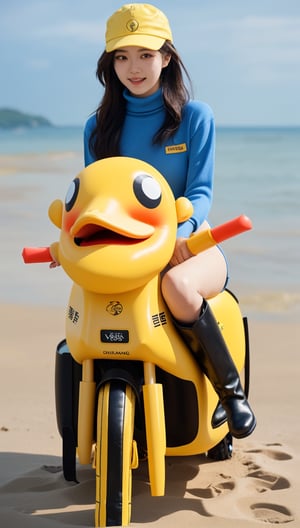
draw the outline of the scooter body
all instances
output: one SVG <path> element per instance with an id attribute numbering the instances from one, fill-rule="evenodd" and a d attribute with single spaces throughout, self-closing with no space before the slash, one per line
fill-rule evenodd
<path id="1" fill-rule="evenodd" d="M 212 416 L 217 404 L 217 396 L 210 383 L 201 371 L 193 356 L 178 334 L 174 326 L 168 309 L 161 295 L 157 276 L 143 288 L 120 294 L 109 294 L 101 295 L 86 291 L 76 285 L 73 286 L 66 317 L 66 339 L 72 355 L 77 362 L 83 364 L 90 360 L 115 361 L 117 371 L 120 362 L 137 362 L 154 364 L 165 384 L 164 412 L 166 421 L 173 423 L 177 421 L 177 427 L 170 430 L 171 438 L 171 446 L 166 436 L 166 456 L 191 455 L 208 451 L 225 437 L 228 431 L 227 423 L 215 429 L 211 425 Z M 209 302 L 220 326 L 233 358 L 239 371 L 243 369 L 245 358 L 245 344 L 244 325 L 237 302 L 227 290 Z M 173 398 L 176 387 L 176 379 L 181 391 L 177 396 L 181 401 L 179 407 L 172 398 L 168 398 L 167 389 L 171 382 Z M 183 425 L 187 434 L 183 443 L 175 439 L 177 430 L 181 438 Z M 189 396 L 189 401 L 182 402 L 184 384 Z M 88 411 L 93 414 L 94 408 L 84 410 L 84 422 Z M 86 423 L 78 426 L 86 431 Z M 88 449 L 89 455 L 92 446 Z"/>
<path id="2" fill-rule="evenodd" d="M 139 446 L 134 434 L 137 429 L 141 430 L 148 461 L 151 495 L 163 495 L 165 489 L 164 456 L 183 456 L 204 453 L 216 446 L 228 433 L 227 422 L 214 429 L 211 418 L 218 402 L 217 395 L 173 325 L 170 313 L 161 295 L 160 276 L 170 259 L 175 245 L 177 224 L 189 218 L 193 210 L 186 199 L 175 200 L 171 190 L 161 174 L 148 164 L 136 159 L 118 157 L 98 161 L 86 168 L 73 180 L 64 203 L 57 199 L 49 208 L 50 219 L 61 231 L 59 242 L 52 245 L 52 250 L 73 282 L 66 315 L 66 342 L 58 347 L 59 360 L 56 376 L 57 386 L 56 391 L 58 426 L 63 438 L 63 459 L 70 461 L 70 452 L 76 450 L 80 464 L 87 464 L 92 460 L 96 470 L 96 526 L 127 525 L 130 520 L 131 488 L 131 470 L 138 466 Z M 225 290 L 209 302 L 239 372 L 244 368 L 247 345 L 244 321 L 235 296 Z M 195 253 L 216 243 L 210 233 L 204 232 L 200 242 L 192 236 L 190 250 Z M 70 471 L 66 478 L 75 480 L 75 471 Z"/>

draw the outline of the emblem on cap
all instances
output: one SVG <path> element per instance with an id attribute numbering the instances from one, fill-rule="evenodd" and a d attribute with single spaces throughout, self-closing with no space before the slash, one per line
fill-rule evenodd
<path id="1" fill-rule="evenodd" d="M 139 23 L 135 19 L 131 19 L 131 20 L 127 22 L 126 27 L 129 32 L 133 32 L 137 31 L 138 27 L 139 27 Z"/>

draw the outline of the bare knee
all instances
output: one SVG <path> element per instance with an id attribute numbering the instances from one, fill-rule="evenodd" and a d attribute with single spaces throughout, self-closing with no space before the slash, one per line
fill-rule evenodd
<path id="1" fill-rule="evenodd" d="M 162 280 L 162 291 L 163 295 L 166 300 L 174 296 L 186 296 L 186 292 L 190 290 L 190 286 L 189 281 L 187 277 L 177 273 L 176 267 L 173 267 L 165 274 Z"/>
<path id="2" fill-rule="evenodd" d="M 181 273 L 177 273 L 177 266 L 169 270 L 163 277 L 161 287 L 163 296 L 171 312 L 176 319 L 186 322 L 193 322 L 199 315 L 203 299 L 192 283 L 187 275 Z"/>

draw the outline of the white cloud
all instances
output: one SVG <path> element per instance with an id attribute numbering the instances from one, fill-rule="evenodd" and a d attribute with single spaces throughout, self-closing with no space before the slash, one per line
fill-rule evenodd
<path id="1" fill-rule="evenodd" d="M 249 17 L 240 21 L 240 23 L 236 28 L 236 36 L 240 45 L 249 50 L 262 51 L 268 52 L 269 56 L 274 56 L 278 57 L 278 54 L 293 58 L 299 56 L 300 44 L 300 17 L 296 18 L 262 17 Z"/>
<path id="2" fill-rule="evenodd" d="M 200 61 L 213 70 L 217 64 L 221 71 L 227 70 L 240 77 L 243 81 L 262 82 L 281 81 L 285 76 L 285 81 L 298 80 L 300 83 L 300 17 L 250 16 L 246 16 L 238 18 L 216 19 L 208 22 L 202 20 L 199 24 L 192 27 L 189 41 L 183 39 L 183 48 L 187 57 L 190 52 L 194 57 L 199 56 Z"/>
<path id="3" fill-rule="evenodd" d="M 76 38 L 78 42 L 82 41 L 95 43 L 100 41 L 104 38 L 105 24 L 105 18 L 101 19 L 99 15 L 93 16 L 91 12 L 87 11 L 82 13 L 71 8 L 62 3 L 52 0 L 48 2 L 24 2 L 16 7 L 9 5 L 1 11 L 0 24 L 0 38 L 9 40 L 16 43 L 20 41 L 28 42 L 34 40 L 49 41 L 49 38 L 69 39 Z"/>
<path id="4" fill-rule="evenodd" d="M 36 28 L 33 32 L 31 36 L 35 38 L 49 40 L 49 38 L 58 39 L 76 39 L 77 42 L 86 42 L 98 44 L 102 42 L 104 38 L 105 24 L 104 22 L 101 23 L 93 21 L 68 20 L 64 22 L 54 23 L 47 25 L 41 28 Z"/>
<path id="5" fill-rule="evenodd" d="M 247 79 L 260 80 L 264 82 L 269 81 L 287 81 L 299 79 L 300 51 L 300 17 L 291 18 L 287 17 L 249 17 L 242 20 L 239 26 L 235 27 L 235 33 L 233 36 L 233 41 L 237 50 L 234 58 L 239 61 L 243 74 Z"/>

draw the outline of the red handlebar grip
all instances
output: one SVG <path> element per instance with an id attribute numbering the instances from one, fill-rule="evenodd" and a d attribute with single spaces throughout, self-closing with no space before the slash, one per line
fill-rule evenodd
<path id="1" fill-rule="evenodd" d="M 37 263 L 50 262 L 53 260 L 50 252 L 50 248 L 48 247 L 25 247 L 22 252 L 22 256 L 24 261 L 24 263 L 28 264 L 31 263 Z"/>
<path id="2" fill-rule="evenodd" d="M 235 218 L 221 225 L 211 229 L 211 234 L 216 243 L 219 243 L 226 239 L 237 235 L 245 231 L 252 229 L 252 223 L 250 219 L 244 215 Z"/>

